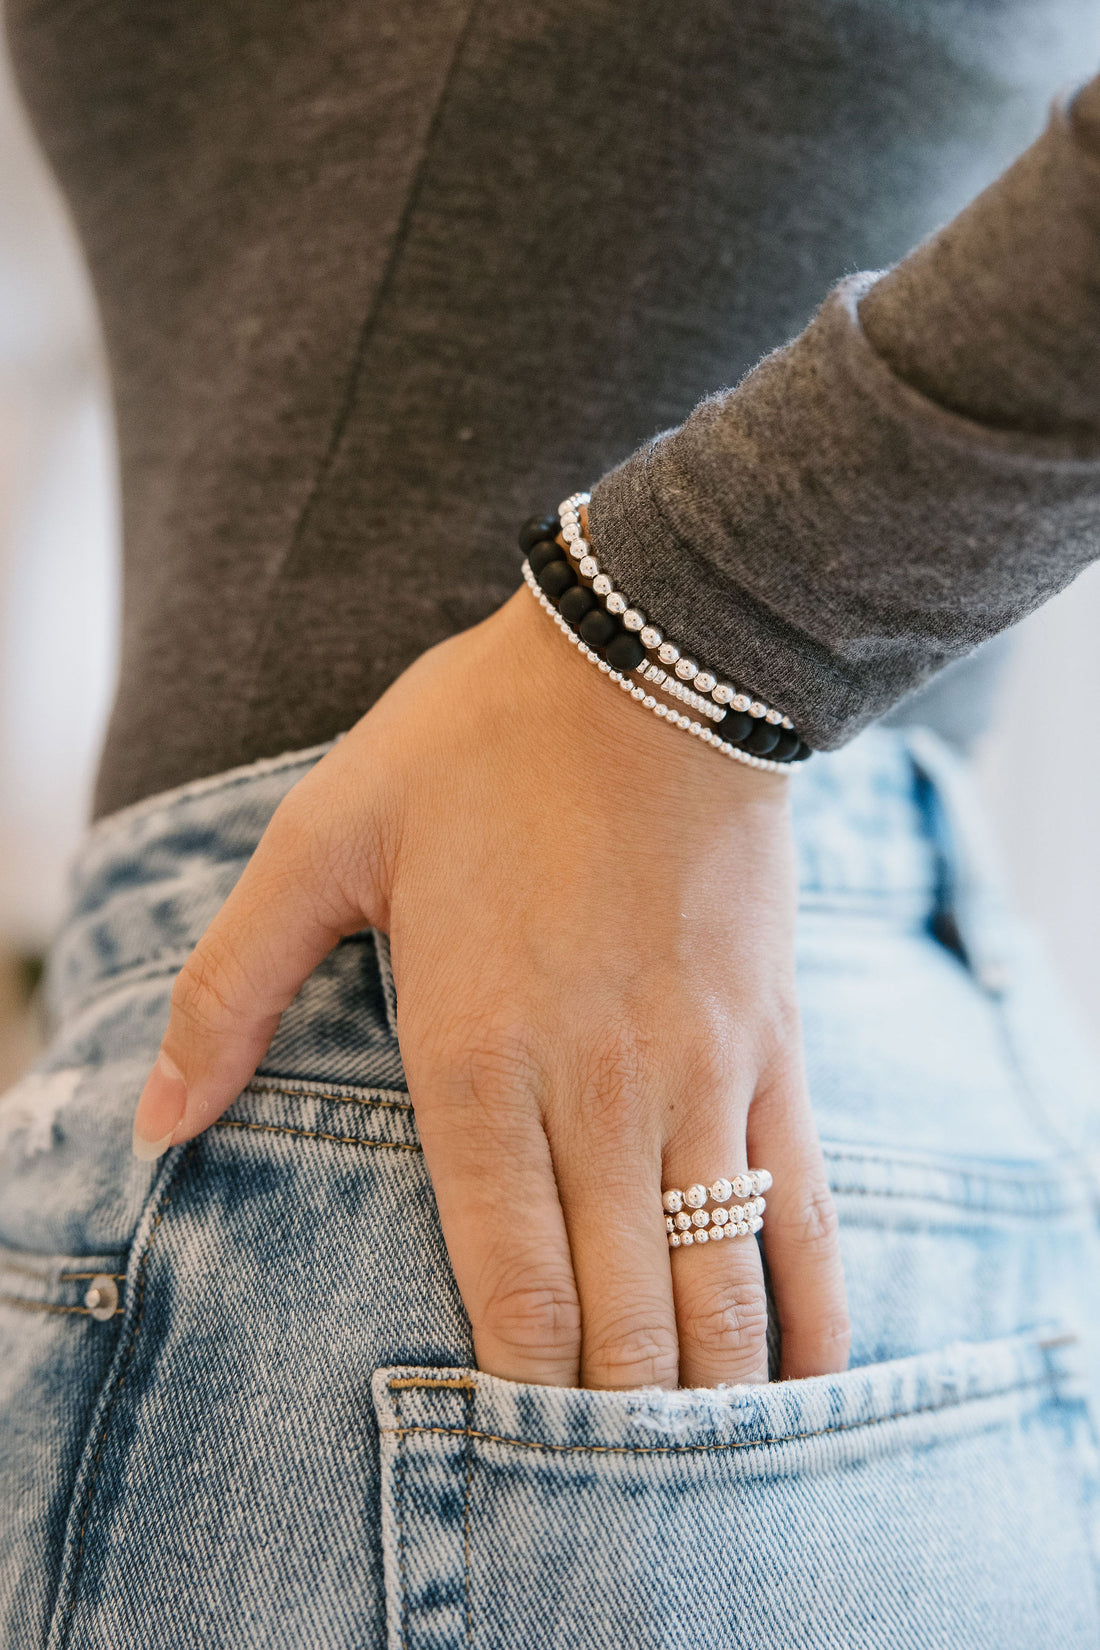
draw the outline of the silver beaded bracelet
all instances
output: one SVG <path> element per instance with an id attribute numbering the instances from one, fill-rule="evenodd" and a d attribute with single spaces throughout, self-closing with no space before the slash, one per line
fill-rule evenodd
<path id="1" fill-rule="evenodd" d="M 576 646 L 583 656 L 636 701 L 660 718 L 698 738 L 731 759 L 759 770 L 790 775 L 792 764 L 776 762 L 739 749 L 725 742 L 709 727 L 685 714 L 678 713 L 673 706 L 661 703 L 651 694 L 608 664 L 576 634 L 541 590 L 528 562 L 524 560 L 522 567 L 523 578 L 539 604 L 568 639 Z"/>
<path id="2" fill-rule="evenodd" d="M 634 670 L 617 670 L 579 636 L 543 591 L 528 560 L 523 560 L 523 578 L 540 605 L 584 656 L 646 709 L 718 750 L 731 759 L 761 771 L 790 774 L 792 762 L 774 760 L 744 749 L 721 737 L 702 722 L 658 701 L 634 676 L 674 698 L 710 721 L 722 722 L 729 712 L 746 713 L 792 732 L 794 724 L 783 713 L 717 679 L 714 674 L 681 657 L 680 651 L 613 587 L 611 579 L 600 572 L 598 562 L 580 528 L 578 508 L 589 501 L 590 495 L 581 491 L 561 503 L 558 513 L 561 535 L 582 579 L 590 580 L 594 595 L 604 598 L 605 611 L 620 619 L 625 630 L 636 633 L 639 645 L 656 658 L 641 657 Z M 662 667 L 665 663 L 673 665 L 675 678 Z"/>
<path id="3" fill-rule="evenodd" d="M 558 515 L 569 557 L 578 564 L 578 570 L 611 614 L 620 618 L 625 630 L 637 633 L 644 648 L 655 657 L 638 668 L 637 673 L 661 690 L 711 718 L 719 720 L 727 708 L 793 731 L 795 723 L 783 712 L 725 682 L 687 656 L 615 588 L 612 581 L 601 569 L 590 544 L 583 536 L 578 510 L 590 501 L 590 493 L 579 492 L 560 503 Z"/>

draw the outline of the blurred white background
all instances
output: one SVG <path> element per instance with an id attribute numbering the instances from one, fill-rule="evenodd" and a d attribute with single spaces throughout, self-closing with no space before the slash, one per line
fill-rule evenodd
<path id="1" fill-rule="evenodd" d="M 28 975 L 25 961 L 41 951 L 62 910 L 66 864 L 85 821 L 96 752 L 112 691 L 117 627 L 117 513 L 110 413 L 91 300 L 63 207 L 23 121 L 0 49 L 0 1089 L 19 1070 L 34 1046 L 33 1022 L 23 1013 Z M 1044 933 L 1056 964 L 1094 1032 L 1100 1025 L 1100 961 L 1094 939 L 1100 925 L 1100 777 L 1092 748 L 1100 694 L 1100 578 L 1099 566 L 1020 629 L 996 722 L 977 763 L 1018 902 Z"/>

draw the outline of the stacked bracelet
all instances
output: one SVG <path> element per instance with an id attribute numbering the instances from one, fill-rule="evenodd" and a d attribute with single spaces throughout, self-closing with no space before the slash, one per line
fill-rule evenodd
<path id="1" fill-rule="evenodd" d="M 783 771 L 812 753 L 784 714 L 683 656 L 680 649 L 614 588 L 582 534 L 577 509 L 589 499 L 583 492 L 563 501 L 558 517 L 532 518 L 520 528 L 519 545 L 525 551 L 524 578 L 534 594 L 586 657 L 652 711 L 742 762 L 771 771 Z M 664 706 L 642 686 L 643 682 L 689 707 L 703 722 Z M 556 540 L 558 531 L 566 542 L 566 552 Z"/>

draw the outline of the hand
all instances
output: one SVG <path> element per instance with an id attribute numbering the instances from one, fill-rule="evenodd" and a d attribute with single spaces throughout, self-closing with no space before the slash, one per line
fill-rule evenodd
<path id="1" fill-rule="evenodd" d="M 238 884 L 177 977 L 163 1051 L 138 1105 L 134 1147 L 147 1156 L 201 1133 L 246 1086 L 302 981 L 342 936 L 370 925 L 390 933 L 403 1061 L 451 1261 L 471 1321 L 479 1367 L 512 1380 L 605 1388 L 766 1380 L 766 1298 L 757 1244 L 751 1237 L 670 1252 L 659 1193 L 759 1165 L 774 1173 L 763 1234 L 782 1335 L 782 1375 L 803 1376 L 845 1368 L 849 1336 L 835 1219 L 803 1076 L 793 970 L 794 882 L 787 779 L 736 764 L 640 709 L 567 645 L 525 589 L 486 622 L 425 654 L 283 800 Z"/>

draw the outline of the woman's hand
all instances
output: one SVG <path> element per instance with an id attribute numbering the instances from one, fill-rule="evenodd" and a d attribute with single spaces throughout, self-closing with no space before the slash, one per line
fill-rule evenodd
<path id="1" fill-rule="evenodd" d="M 738 765 L 640 709 L 570 648 L 524 589 L 495 616 L 424 655 L 284 799 L 238 884 L 177 978 L 163 1051 L 138 1105 L 135 1143 L 146 1157 L 202 1132 L 246 1086 L 302 981 L 342 936 L 372 924 L 391 935 L 402 1057 L 445 1236 L 482 1369 L 517 1381 L 605 1388 L 766 1380 L 766 1296 L 757 1244 L 749 1238 L 669 1251 L 660 1190 L 763 1166 L 774 1174 L 763 1234 L 783 1343 L 782 1374 L 797 1377 L 844 1368 L 849 1336 L 835 1219 L 803 1076 L 793 970 L 794 879 L 786 778 Z"/>

